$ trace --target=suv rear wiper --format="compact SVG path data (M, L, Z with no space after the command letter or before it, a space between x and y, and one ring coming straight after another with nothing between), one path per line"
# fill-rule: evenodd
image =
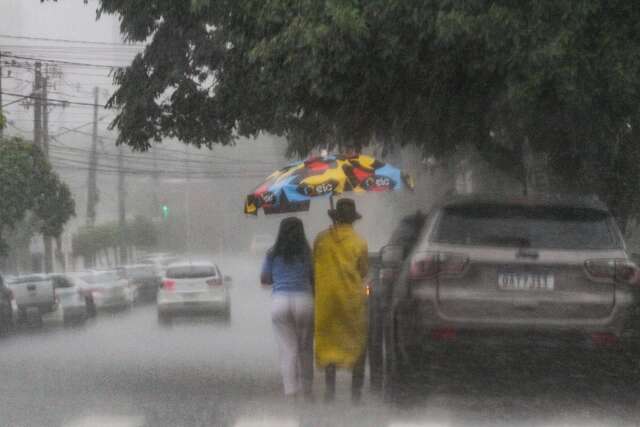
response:
M480 239L483 243L494 244L523 248L527 248L531 247L531 243L528 238L520 237L489 235L491 236L484 236Z

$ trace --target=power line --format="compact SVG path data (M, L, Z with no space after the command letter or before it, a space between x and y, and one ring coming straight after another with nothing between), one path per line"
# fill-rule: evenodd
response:
M272 166L277 163L272 161L249 159L243 159L231 157L222 156L215 154L199 154L200 157L205 157L217 160L224 160L241 162L247 164L253 163L256 164L262 164ZM167 152L172 153L176 153L181 155L185 154L183 150L173 149L169 148L161 147L154 145L150 151ZM115 142L118 140L116 138L102 135L98 135L98 138L104 140L109 140ZM73 130L69 130L72 132L88 136L91 136L91 133L81 131ZM187 155L195 155L195 153L190 153Z
M184 178L188 177L217 179L224 178L257 178L255 179L265 178L264 174L253 173L249 174L243 173L239 173L196 171L191 170L189 171L165 171L159 174L165 177L175 177ZM51 159L52 164L56 169L78 171L87 171L92 170L91 166L67 160ZM143 170L132 168L128 168L121 171L126 174L137 176L147 176L152 177L158 174L155 170ZM105 167L99 166L93 169L97 172L109 175L116 175L120 172L117 167Z
M105 106L88 102L72 101L61 99L57 99L49 98L48 101L66 104L75 105L89 106L94 107L100 107L105 108ZM4 95L22 98L25 98L41 100L43 98L39 96L18 94L7 92L0 92Z
M137 45L133 44L122 44L111 42L96 41L80 40L62 39L56 38L36 37L32 36L21 36L4 34L0 34L0 38L14 39L21 40L44 41L58 42L67 43L86 44L95 45L102 45L124 47L137 48L143 46L140 44Z
M65 128L63 132L60 132L54 135L49 136L53 138L59 137L66 134L71 132L75 132L85 127L93 124L93 121L91 121L70 129ZM99 122L107 118L107 116L100 116L97 121Z
M156 160L170 173L175 171L214 174L230 174L243 176L247 174L257 174L261 177L266 177L272 173L273 169L257 169L250 167L243 167L243 162L217 162L219 163L193 160L183 160L172 158L160 158ZM51 148L54 154L53 159L60 161L65 161L84 166L89 166L86 157L90 152L86 150L52 144ZM159 173L156 167L157 162L153 159L122 154L124 158L130 163L130 169L140 172L149 173ZM113 168L117 171L117 167L114 163L119 154L105 152L101 152L100 155L106 162L101 162L100 166L104 168ZM176 166L176 163L182 163L184 167ZM202 166L198 167L189 167L190 164ZM148 163L151 159L152 164ZM165 174L168 172L160 172Z
M3 53L3 57L39 62L44 62L65 65L70 65L84 67L89 67L102 68L113 69L126 67L128 65L116 65L96 64L76 62L70 61L51 59L37 58L17 55L5 53Z

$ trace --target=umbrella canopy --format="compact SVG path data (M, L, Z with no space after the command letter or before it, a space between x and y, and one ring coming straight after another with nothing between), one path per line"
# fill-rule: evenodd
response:
M261 207L266 214L307 211L312 197L331 196L345 192L375 192L400 191L414 188L410 177L399 169L366 155L359 155L354 157L338 156L315 157L291 164L275 172L271 175L247 197L244 209L246 214L256 214Z

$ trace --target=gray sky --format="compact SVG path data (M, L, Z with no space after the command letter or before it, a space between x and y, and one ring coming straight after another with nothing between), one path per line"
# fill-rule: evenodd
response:
M97 1L90 1L85 5L82 0L64 0L56 2L50 1L42 3L38 0L2 0L2 14L0 14L0 24L1 32L5 34L21 35L38 37L111 42L120 41L120 36L118 32L118 20L111 16L104 16L96 22L96 13Z
M128 65L140 47L122 44L118 19L112 16L104 16L96 22L97 1L70 0L50 1L42 3L38 0L0 0L2 12L0 16L0 46L4 61L13 56L79 63L124 66ZM261 144L242 139L235 147L215 147L213 151L191 149L189 155L193 169L206 169L215 174L238 167L249 175L242 182L234 181L232 192L229 183L215 179L198 184L191 182L200 202L202 212L193 212L194 227L213 228L211 213L225 207L224 214L241 216L243 197L263 180L257 176L267 175L285 163L283 142L270 138L262 138ZM78 215L66 229L70 231L85 223L88 150L91 145L93 106L70 105L66 108L54 107L49 109L50 156L55 169L70 187L76 201ZM100 87L99 103L103 103L114 90L109 68L64 64L58 64L59 75L51 73L48 98L93 103L93 87ZM101 139L98 181L100 196L97 223L112 221L117 217L117 191L115 133L107 129L114 112L101 109L98 133L106 138ZM165 177L156 183L148 174L126 176L128 215L155 215L149 210L154 193L169 200L176 216L183 210L181 191L169 197L185 185ZM3 68L3 92L26 95L31 92L34 76L33 61L17 59L19 64ZM20 102L5 109L9 125L5 133L29 139L33 139L33 109ZM157 153L159 170L168 172L183 168L184 146L178 142L164 141ZM151 153L133 155L127 147L127 167L142 170L153 168ZM17 98L4 96L4 104ZM246 159L259 159L245 165ZM204 162L212 162L208 168ZM234 227L227 222L226 227Z

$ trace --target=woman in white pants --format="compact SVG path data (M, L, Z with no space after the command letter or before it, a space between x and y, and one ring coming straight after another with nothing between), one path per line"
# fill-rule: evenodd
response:
M313 320L314 313L313 300L313 276L311 251L305 235L302 221L294 217L288 217L281 222L275 245L268 251L263 264L260 283L272 286L272 322L279 350L281 372L283 380L285 396L292 397L300 395L311 397L313 374L313 337L314 333Z

